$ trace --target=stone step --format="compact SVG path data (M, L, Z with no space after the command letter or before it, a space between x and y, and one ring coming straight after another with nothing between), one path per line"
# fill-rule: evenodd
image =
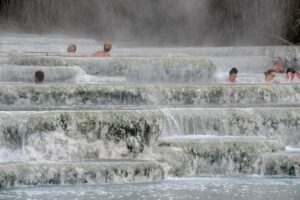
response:
M88 39L83 39L54 35L41 36L33 35L17 35L9 33L10 34L1 34L0 39L0 52L18 53L31 52L41 52L41 53L45 52L50 53L48 52L57 53L66 53L68 45L72 43L77 44L77 52L81 53L86 52L94 52L102 47L96 41Z
M89 111L67 112L63 111L27 112L0 112L0 161L4 162L11 161L63 160L68 160L126 158L134 158L147 151L161 133L163 122L163 117L159 111L128 111L124 110L112 111Z
M44 82L48 83L55 82L66 82L74 80L79 73L77 72L79 71L72 67L56 67L58 66L52 67L30 66L1 66L0 69L0 82L29 82L34 83L34 76L35 72L40 70L44 72L45 76Z
M3 65L8 63L9 59L9 57L4 56L0 56L0 65Z
M220 136L224 135L241 136L256 136L275 137L281 140L285 145L300 145L300 107L277 107L261 108L186 108L165 109L161 109L165 117L165 123L163 132L166 136L171 135L215 135Z
M248 56L262 56L275 57L279 55L286 57L295 57L300 50L300 46L250 46L244 47L242 46L238 47L189 47L177 48L179 47L173 48L160 48L162 47L156 48L123 48L121 47L113 50L113 52L119 53L123 55L140 55L138 56L145 55L158 54L158 51L160 54L173 53L182 53L199 56L213 56L217 57Z
M44 66L79 66L88 74L94 75L113 76L125 76L128 82L157 82L196 83L211 82L214 78L216 68L212 62L208 59L203 58L189 57L170 58L166 57L145 58L123 57L116 58L112 57L108 58L86 58L64 57L15 57L11 59L9 63L15 65L25 65L32 66L30 65Z
M266 154L263 158L264 162L263 174L265 175L272 176L295 176L300 177L300 152L290 152L284 151L286 152L270 153Z
M211 60L217 68L219 73L221 72L225 72L227 76L230 69L233 67L237 68L239 71L239 73L247 73L245 74L252 73L259 73L263 75L266 70L272 67L272 59L271 57L263 56L231 56L219 57L213 56L215 57L206 57ZM251 67L249 67L249 63L251 63Z
M158 163L149 161L108 161L92 162L31 162L9 163L4 163L0 164L0 189L22 186L56 185L92 184L115 183L128 183L147 182L160 181L165 178L163 168Z
M113 49L112 54L123 55L129 55L140 56L173 53L183 53L195 55L199 56L241 56L245 55L252 56L267 56L274 57L280 55L287 56L291 57L300 51L298 46L258 46L236 47L206 47L164 48L159 47L155 48L127 48L116 46L118 47ZM80 38L75 38L67 37L59 35L48 35L44 36L32 35L18 35L10 33L8 34L2 34L0 39L0 43L10 44L10 48L7 48L7 46L0 47L0 51L12 51L16 52L41 51L49 52L54 50L58 52L66 51L66 45L74 42L77 46L78 51L83 52L99 49L102 45L93 40L86 39ZM114 47L117 45L113 43Z
M224 56L222 57L241 56L267 56L273 58L279 56L279 55L286 58L292 58L296 57L300 49L299 46L253 46L251 47L208 47L189 49L185 51L187 52L191 52L189 53L193 55L204 56L213 56L217 57Z
M20 106L25 107L37 105L42 107L47 105L47 108L63 106L94 106L108 105L112 106L116 105L137 106L145 105L192 106L221 106L226 107L231 106L236 106L241 107L283 105L290 106L299 104L300 92L300 85L291 84L273 85L143 85L139 84L131 85L125 85L115 84L107 85L61 84L59 85L2 85L0 89L0 106L8 105L12 107Z
M182 134L184 135L193 134L188 138L195 139L211 137L210 134L223 140L228 138L222 136L229 135L231 140L238 136L256 136L273 137L278 139L286 145L300 145L298 120L300 120L300 108L255 108L249 109L233 108L235 109L215 108L193 109L166 109L144 110L114 110L80 111L0 111L0 161L4 162L8 158L12 159L7 161L32 160L72 160L112 158L137 157L147 152L159 136L172 136ZM178 138L182 139L183 135Z
M163 55L158 56L134 57L129 55L128 57L120 57L100 58L76 57L48 56L25 56L17 57L15 56L10 59L9 63L14 65L61 66L81 66L87 73L92 74L110 73L118 75L127 75L128 79L135 80L142 76L149 79L149 72L152 77L152 79L166 75L179 77L181 74L188 75L196 81L197 79L204 81L209 81L216 73L216 69L220 72L228 72L233 66L239 69L239 73L258 73L263 74L264 71L272 66L272 58L264 56L214 57L195 57L187 55L170 54L169 56ZM248 67L250 62L253 67ZM147 73L140 73L143 72L147 71Z
M182 137L181 139L177 139L167 138L160 140L158 146L155 151L156 158L164 167L168 176L194 176L212 174L232 175L249 174L260 174L260 170L262 163L262 157L265 153L281 151L284 147L278 140L259 137L234 137L220 138L216 137L206 138L190 139Z
M5 65L0 67L0 82L5 82L1 84L14 83L12 84L21 83L34 83L34 75L36 71L43 71L45 75L44 83L90 83L88 84L97 83L126 83L126 77L108 76L94 76L86 74L84 70L79 67L73 66L72 67L66 66L27 66Z
M39 70L44 72L45 76L44 83L86 83L90 84L101 83L132 83L149 83L153 82L158 83L163 83L175 81L174 77L172 78L173 75L168 73L154 79L136 76L132 79L130 74L128 74L132 72L127 72L124 74L118 75L118 73L111 73L110 70L103 71L97 75L91 75L86 73L82 68L75 66L29 66L7 65L2 65L0 68L0 82L23 83L33 83L34 79L33 77L35 72ZM239 84L264 84L265 82L264 74L247 74L239 74L238 81ZM211 80L207 80L206 83L211 83L215 84L220 83L224 83L229 75L227 71L223 73L219 73L215 74ZM176 80L177 82L192 83L201 83L200 79L195 79L186 77L186 79ZM284 80L285 74L280 74L275 78L279 80ZM295 79L294 82L298 84L298 79ZM149 74L148 72L142 76L148 76ZM0 57L0 66L2 61L2 57ZM5 57L4 60L5 63Z

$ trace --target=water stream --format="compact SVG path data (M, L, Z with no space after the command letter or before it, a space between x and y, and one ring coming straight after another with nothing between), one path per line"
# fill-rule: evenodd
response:
M110 58L97 58L79 57L83 54L89 54L98 48L97 42L88 39L68 38L61 36L15 35L0 37L0 199L80 199L84 200L93 199L227 199L264 200L299 199L300 193L300 152L300 112L299 108L300 86L297 77L293 83L265 84L263 72L271 66L274 57L281 56L290 61L299 55L299 47L279 47L167 48L126 48L116 45ZM225 82L231 67L239 68L239 84L229 84ZM36 70L42 70L45 74L44 84L38 85L34 83L33 75ZM74 41L78 46L79 52L72 55L65 53L66 46ZM276 79L282 80L285 75L279 74ZM289 61L288 65L296 65Z
M72 186L20 188L2 191L0 193L0 199L10 200L17 199L23 200L30 199L39 199L52 200L56 199L67 200L71 200L76 199L81 200L104 199L133 199L150 200L154 199L167 200L177 200L181 199L190 200L212 200L210 199L219 200L225 199L238 200L242 199L247 200L257 199L255 200L268 200L281 199L298 200L300 195L300 179L280 178L256 177L249 177L208 177L166 180L158 183L108 185L90 186Z

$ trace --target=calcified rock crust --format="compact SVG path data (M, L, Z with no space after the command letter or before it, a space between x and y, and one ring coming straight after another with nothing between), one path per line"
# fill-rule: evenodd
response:
M50 67L30 66L0 66L0 81L3 82L34 82L34 76L35 72L39 70L44 72L45 76L44 82L56 82L58 81L65 82L71 79L74 79L78 73L73 67Z
M216 69L215 65L208 59L192 57L178 57L170 58L166 57L144 58L115 58L91 58L45 57L20 57L11 59L9 63L16 65L26 65L33 66L31 65L44 66L80 66L87 74L106 76L125 76L128 82L165 82L188 83L194 83L211 82L214 80L214 76Z
M1 132L0 136L1 140L1 147L11 149L16 151L22 149L22 156L23 160L70 160L93 159L136 157L150 147L157 137L161 134L163 119L161 115L156 111L117 111L61 112L18 112L9 114L2 112L0 115Z
M144 182L164 180L164 172L161 166L154 162L145 162L141 161L129 162L91 162L58 162L36 163L28 163L0 164L0 188L12 187L26 185L42 185L65 184L89 184L112 183Z
M295 176L300 176L300 153L282 152L278 152L280 153L266 154L264 157L264 166L263 170L265 175L276 175L280 176L284 175Z
M151 110L126 111L122 110L100 111L60 111L26 112L0 112L0 142L1 146L15 151L22 150L20 157L26 160L73 160L88 159L111 158L134 157L138 156L151 146L160 135L169 135L189 133L207 135L232 135L276 137L286 144L293 145L300 144L300 139L298 122L300 119L300 110L297 108L255 108L251 109L213 108L200 108L196 109L173 109ZM179 124L174 124L174 120Z
M262 163L262 154L269 152L275 152L283 149L282 144L277 140L258 138L247 138L243 139L233 140L228 139L216 141L212 140L194 141L161 141L158 146L157 152L158 156L157 161L167 164L168 174L172 176L178 176L212 174L228 174L232 175L241 174L252 174L254 173L259 174Z
M177 135L183 134L184 135L223 135L246 136L256 136L275 137L281 140L285 145L300 145L300 108L296 107L279 108L271 107L269 108L188 108L166 109L162 109L162 111L166 117L164 129L164 133L168 135L176 134Z
M78 105L178 105L225 106L239 106L244 105L249 106L286 104L291 105L297 105L300 97L300 85L159 85L155 86L151 85L64 85L16 86L3 85L0 89L0 105L20 105L24 106L43 105L49 107L53 106Z

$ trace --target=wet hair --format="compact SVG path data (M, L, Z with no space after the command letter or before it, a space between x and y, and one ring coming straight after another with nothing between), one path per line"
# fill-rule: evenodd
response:
M276 72L276 70L272 69L270 69L264 72L265 77L266 76L274 72Z
M112 44L108 42L105 42L103 47L105 52L109 52L111 49L112 48ZM105 48L108 44L109 48L110 49Z
M78 51L77 50L77 46L75 44L71 44L68 46L68 50L70 48L74 48L74 52Z
M229 75L236 74L238 74L238 72L237 68L233 68L229 71Z
M286 72L286 73L290 73L295 74L296 72L297 71L293 68L288 68Z
M35 78L37 82L43 82L44 80L44 72L40 71L36 71L35 74Z

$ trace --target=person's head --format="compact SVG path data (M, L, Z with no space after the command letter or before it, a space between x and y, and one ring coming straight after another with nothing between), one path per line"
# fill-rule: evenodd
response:
M112 48L112 44L109 42L105 42L104 45L103 50L104 48L104 52L108 53Z
M276 73L284 73L284 71L283 62L281 57L276 57L273 61L273 69L274 69Z
M236 82L238 71L236 68L232 68L229 72L229 81L233 83Z
M77 48L75 44L70 44L67 49L67 52L70 53L75 53L77 49Z
M43 83L44 79L44 72L40 71L36 71L35 74L35 82L36 84L40 84Z
M273 60L273 65L282 65L282 61L283 62L281 57L279 55L277 58L276 56Z
M265 73L264 71L265 77L266 82L272 82L276 75L276 71L274 69L271 69L267 70Z
M298 77L300 80L300 72L296 72L297 79Z
M295 78L296 72L297 71L293 68L288 68L286 72L286 79L291 81Z

